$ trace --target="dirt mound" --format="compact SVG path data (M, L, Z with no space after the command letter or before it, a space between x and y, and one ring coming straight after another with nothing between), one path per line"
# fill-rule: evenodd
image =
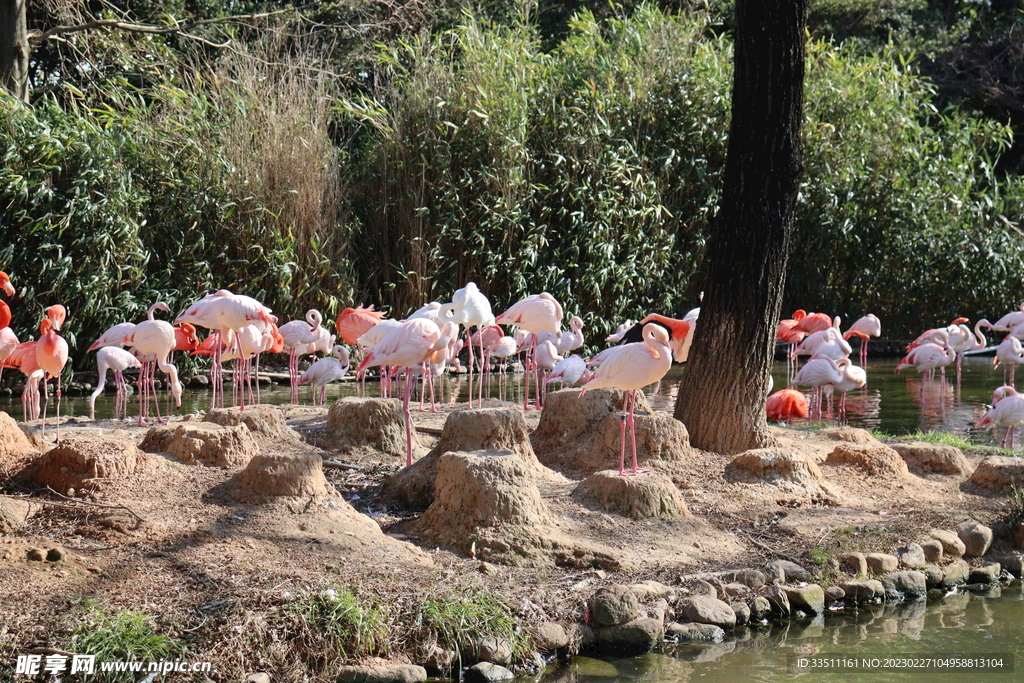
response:
M327 481L323 473L322 460L318 455L297 453L278 453L274 454L260 454L252 458L244 470L237 474L228 485L231 497L243 502L260 502L279 497L298 497L307 499L311 497L334 496L340 497L336 490Z
M664 474L656 472L648 472L635 476L622 476L615 470L604 470L593 474L578 485L573 494L584 502L595 501L601 509L620 514L637 520L664 517L691 516L678 490L669 477Z
M68 494L70 489L77 491L102 491L106 482L117 482L132 477L146 466L148 456L139 449L130 438L114 434L99 436L75 436L67 438L40 458L34 477L39 484L46 485L61 493Z
M0 534L10 533L21 528L31 515L33 511L32 505L27 501L0 495Z
M814 500L834 500L835 496L826 483L820 469L814 461L797 452L788 452L771 449L755 449L738 454L725 468L725 478L730 481L746 484L768 484L787 492L810 496Z
M837 427L821 430L818 434L821 438L831 440L851 443L868 444L879 444L880 442L867 431L863 429L848 427Z
M539 425L531 437L534 450L541 463L557 470L590 473L602 470L617 461L620 451L620 417L624 391L615 389L601 389L590 391L582 397L578 397L578 390L568 389L548 394ZM688 434L684 425L670 416L654 414L642 393L637 392L635 422L637 453L641 462L651 459L677 461L685 459L689 449Z
M0 462L8 471L12 471L27 458L38 453L37 449L22 430L14 418L5 412L0 411Z
M896 451L886 445L844 444L836 447L828 456L825 461L825 465L844 465L856 467L870 474L897 477L909 477L908 465Z
M330 447L345 451L367 447L393 457L405 459L406 453L406 433L400 400L392 399L346 397L333 403L329 410L326 423L327 442Z
M456 451L485 451L503 449L511 451L536 475L545 471L535 456L529 439L526 422L522 411L517 408L503 407L493 408L457 410L447 416L440 439L427 455L385 481L381 489L381 495L411 509L425 509L433 500L439 460L445 453Z
M538 491L533 470L522 457L507 449L471 452L449 452L439 458L434 501L426 512L413 524L413 530L427 540L468 553L488 561L521 566L559 566L618 568L618 563L609 553L574 542L552 528L554 519Z
M147 433L140 447L143 451L151 453L158 452L168 453L183 462L192 463L198 460L212 466L228 468L244 466L260 451L246 424L223 426L215 423L201 422L185 422L175 424L159 425L152 428Z
M1024 460L1015 457L989 456L981 461L970 478L970 482L982 488L998 493L1009 494L1011 490L1011 486L1024 487Z
M234 409L213 409L205 416L203 421L210 422L224 426L232 426L244 424L255 437L272 439L287 438L299 440L298 434L286 424L284 417L280 409L274 406L261 404L248 406L244 410Z
M918 474L927 474L932 473L953 475L964 477L970 475L972 468L960 449L948 445L919 442L898 443L891 446L904 460L910 470Z

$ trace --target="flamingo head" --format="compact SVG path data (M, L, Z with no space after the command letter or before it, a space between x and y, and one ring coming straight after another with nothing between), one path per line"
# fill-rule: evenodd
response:
M268 351L272 353L281 353L284 349L284 340L275 324L271 324L270 328L270 332L274 340L272 345Z
M15 295L16 291L11 282L9 277L6 272L0 271L0 286L7 295L11 297Z
M172 312L169 307L166 303L161 301L155 304L154 307L155 310L159 310L168 313Z
M190 351L199 348L199 342L196 329L191 323L184 323L175 328L175 345L174 350L185 351Z
M306 320L310 325L313 332L319 329L322 323L322 314L316 309L310 309L306 314Z
M807 315L806 311L802 309L797 309L793 314L792 318L797 321L803 320Z
M64 306L59 304L55 304L46 309L46 317L52 321L53 327L55 330L59 331L66 318L66 310Z
M965 324L969 322L969 319L965 317L959 317L951 321L950 325L954 325Z
M45 336L53 331L54 323L50 318L44 318L40 323L40 335Z

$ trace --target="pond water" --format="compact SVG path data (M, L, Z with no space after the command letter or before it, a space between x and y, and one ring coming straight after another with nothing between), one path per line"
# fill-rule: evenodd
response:
M744 683L793 681L859 683L921 683L937 681L970 681L974 683L1007 683L1024 679L1024 661L1024 644L1020 626L1024 617L1024 597L1019 580L1007 588L996 588L988 595L957 593L935 601L870 606L851 613L846 610L808 621L739 628L723 643L712 645L665 645L662 653L615 660L577 658L562 666L549 666L542 676L516 679L521 683L528 680L546 683L606 683L647 680L656 683ZM797 668L798 658L877 660L905 656L947 658L953 655L986 657L1003 664L983 670L943 672L939 670L842 670L818 671Z
M984 403L991 401L992 391L1003 383L1002 368L993 369L991 358L973 357L964 360L961 383L958 390L953 372L948 383L925 381L923 394L921 377L914 369L895 375L896 359L868 360L868 383L865 388L850 393L847 402L847 423L853 426L877 429L894 435L933 430L949 431L966 436L981 444L995 443L992 430L975 430L972 425L985 413ZM647 389L648 400L656 408L670 410L675 401L684 367L676 366L661 382ZM522 402L522 375L509 374L505 380L494 374L491 380L491 396ZM210 397L207 389L185 389L179 414L209 409ZM459 402L466 402L468 385L465 375L444 379L444 400L450 403L457 394ZM287 404L290 396L286 380L276 380L277 385L261 388L261 402L274 404ZM89 415L87 396L65 396L62 400L62 415ZM356 395L359 389L354 381L343 381L328 386L327 402L346 396ZM114 395L107 392L96 400L96 417L105 418L113 415ZM19 396L0 397L0 408L19 418L22 414ZM785 361L773 366L773 376L776 388L784 387L787 381ZM367 396L379 396L379 384L373 380L367 382ZM137 414L136 395L129 401L129 415ZM310 403L310 390L304 387L300 398L303 403ZM169 406L166 394L160 410L165 411ZM230 401L230 386L226 390Z

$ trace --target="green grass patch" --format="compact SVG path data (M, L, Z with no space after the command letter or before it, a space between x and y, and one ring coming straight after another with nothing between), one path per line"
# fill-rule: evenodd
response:
M809 554L810 558L816 565L821 566L826 564L831 556L831 554L819 548L813 548Z
M134 674L130 672L99 672L98 664L108 661L151 661L180 659L187 649L179 640L159 633L156 629L151 616L140 612L126 611L115 614L110 614L97 607L89 606L86 619L73 631L70 650L96 656L97 673L92 676L86 676L85 680L101 680L105 683L115 683L121 681L134 681Z
M961 449L970 448L973 444L966 438L960 435L941 431L931 431L925 432L918 429L916 432L899 437L901 440L918 441L930 443L949 445Z
M492 637L507 641L512 647L514 660L524 658L529 652L529 637L517 628L516 622L505 605L482 589L469 589L457 593L453 591L423 599L416 607L414 618L415 641L428 649L435 645L458 652L470 643L485 637Z
M290 611L305 622L307 636L314 636L309 640L322 640L324 644L344 658L353 658L367 656L387 656L389 651L390 630L384 606L374 596L358 595L348 587L330 589L311 595L304 600L291 604Z

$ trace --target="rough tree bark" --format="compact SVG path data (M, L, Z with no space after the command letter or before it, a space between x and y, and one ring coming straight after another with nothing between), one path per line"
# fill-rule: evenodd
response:
M23 101L28 101L28 73L30 48L28 43L26 15L26 0L0 0L0 87Z
M772 444L764 409L774 347L774 330L779 317L795 201L802 169L800 133L803 119L803 91L807 10L809 0L737 0L732 114L721 208L708 246L705 291L700 318L674 414L687 425L693 446L718 453L735 453Z

